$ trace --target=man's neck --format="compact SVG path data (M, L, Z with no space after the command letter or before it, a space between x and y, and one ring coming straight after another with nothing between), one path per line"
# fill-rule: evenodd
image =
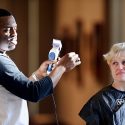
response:
M0 53L6 54L5 53L7 52L5 51L1 49L0 48Z

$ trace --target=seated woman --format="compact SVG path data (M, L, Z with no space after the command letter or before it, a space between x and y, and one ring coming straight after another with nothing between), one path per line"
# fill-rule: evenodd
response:
M108 53L104 55L104 57L106 60L111 71L111 72L113 79L113 83L104 88L97 93L84 105L79 114L81 118L85 120L87 125L125 125L125 42L121 43L114 44Z

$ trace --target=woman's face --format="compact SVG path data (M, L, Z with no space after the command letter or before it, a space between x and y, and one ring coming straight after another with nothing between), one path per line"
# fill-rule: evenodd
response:
M109 64L110 69L112 74L112 76L115 82L125 82L125 51L120 51L122 52L117 53L113 58Z
M15 20L13 16L3 16L5 17L0 17L0 49L5 51L9 51L15 49L17 42L17 25Z

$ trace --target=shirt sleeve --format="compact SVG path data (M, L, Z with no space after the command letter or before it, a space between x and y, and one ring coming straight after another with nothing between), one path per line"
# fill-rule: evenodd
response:
M99 114L99 110L98 103L94 100L90 99L83 107L80 112L79 114L81 118L85 120L86 121L86 125L102 125L100 123Z
M20 71L19 70L16 66L15 64L10 61L11 62L6 63L2 65L1 63L0 68L0 84L4 87L9 91L15 95L28 101L36 102L43 99L47 96L51 95L53 92L53 84L51 78L47 76L43 78L38 81L34 81L34 82L30 80Z

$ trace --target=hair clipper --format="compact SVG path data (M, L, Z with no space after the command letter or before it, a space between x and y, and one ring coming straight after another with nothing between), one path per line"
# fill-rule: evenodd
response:
M54 39L53 38L52 48L49 52L48 57L48 59L52 61L56 61L58 57L62 47L62 44L60 40ZM48 74L52 71L53 65L54 64L49 64L47 70L47 74Z

